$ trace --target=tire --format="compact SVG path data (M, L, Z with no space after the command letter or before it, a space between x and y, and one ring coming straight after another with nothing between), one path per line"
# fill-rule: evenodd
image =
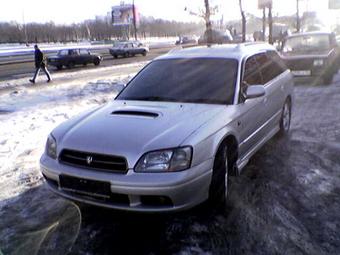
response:
M57 70L62 70L63 66L62 65L58 65L56 66Z
M323 81L325 85L329 85L332 84L333 79L334 75L333 73L331 74L327 74L322 77Z
M289 98L287 98L282 108L282 110L280 122L280 127L279 136L281 137L286 136L289 134L291 121L291 102Z
M129 55L129 52L126 52L124 55L126 58L129 57L130 53Z
M95 60L94 58L93 64L96 66L100 65L100 59L96 58Z
M84 64L83 62L83 66L87 66L87 65L86 61Z
M216 208L221 206L225 204L226 198L228 191L228 170L229 166L228 153L228 149L227 145L221 145L217 152L213 167L213 170L211 182L209 190L209 197L208 201L210 205Z
M118 57L118 55L113 55L113 56L116 60Z
M145 56L147 55L147 52L145 51L143 51L142 55Z
M69 62L67 66L70 70L71 69L75 67L75 63L73 62Z

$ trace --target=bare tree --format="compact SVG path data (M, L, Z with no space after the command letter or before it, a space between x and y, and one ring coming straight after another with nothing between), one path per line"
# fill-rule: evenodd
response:
M242 20L242 42L245 42L246 40L246 16L244 11L243 8L242 0L239 0L240 14L241 12Z
M212 35L212 26L210 18L210 11L209 0L204 0L205 6L205 20L206 26L207 40L207 44L211 44L213 40Z

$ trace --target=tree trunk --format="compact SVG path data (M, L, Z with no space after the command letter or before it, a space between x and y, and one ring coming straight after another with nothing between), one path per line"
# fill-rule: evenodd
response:
M207 44L211 44L213 42L212 33L212 27L210 19L210 11L209 0L204 0L205 4L205 10L206 8L205 15L206 28L207 38Z
M242 0L239 0L239 5L242 18L242 42L245 42L246 40L246 18L245 13L243 9L242 2Z

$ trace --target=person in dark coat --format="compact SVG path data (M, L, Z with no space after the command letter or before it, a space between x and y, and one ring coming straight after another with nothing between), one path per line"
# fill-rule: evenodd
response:
M36 83L35 82L36 77L39 75L40 70L44 70L43 71L46 75L48 79L47 82L49 82L51 81L51 77L49 72L48 71L44 62L44 58L43 54L39 48L38 49L38 45L36 45L34 46L35 50L35 64L36 70L33 79L28 80L32 83Z

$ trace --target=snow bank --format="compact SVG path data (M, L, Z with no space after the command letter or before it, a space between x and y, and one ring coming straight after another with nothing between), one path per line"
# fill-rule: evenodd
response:
M5 85L10 87L18 86L15 91L8 91L0 96L0 121L1 125L0 132L0 191L0 211L8 199L15 197L27 190L40 184L41 182L41 176L39 168L39 160L40 156L43 152L46 138L53 128L62 122L88 109L104 104L108 101L113 99L122 88L122 84L126 84L131 78L134 73L144 65L139 63L98 69L94 70L87 70L83 72L59 74L55 76L55 82L48 85L23 86L24 80L18 80L8 81ZM83 78L77 79L74 75L78 76Z

